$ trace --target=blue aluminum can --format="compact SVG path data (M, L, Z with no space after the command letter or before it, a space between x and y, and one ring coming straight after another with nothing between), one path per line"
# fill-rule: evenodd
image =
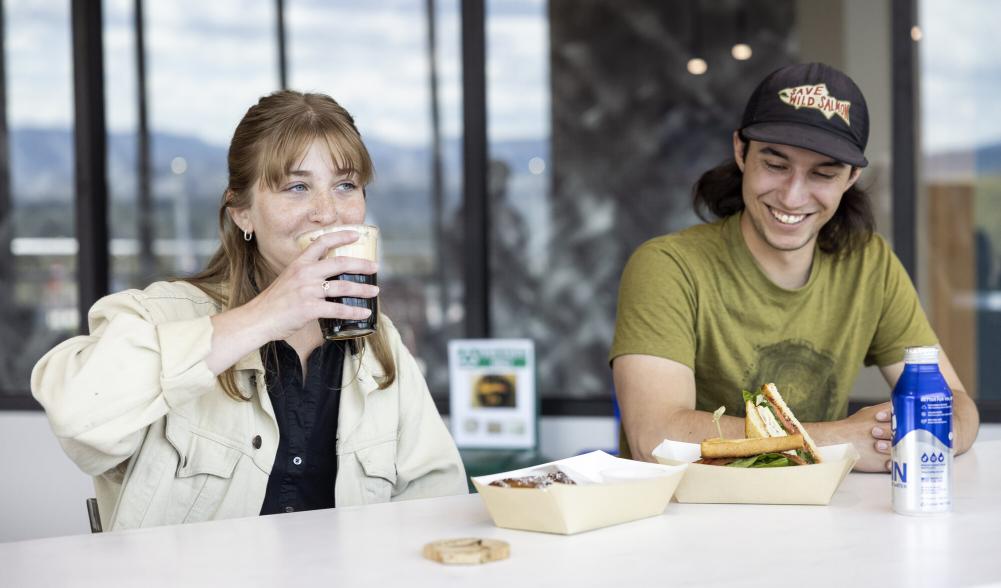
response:
M943 513L951 510L951 475L953 452L952 407L953 400L952 393L939 369L937 347L912 347L905 350L905 368L892 393L892 417L891 422L893 437L891 455L892 504L897 514L920 515Z

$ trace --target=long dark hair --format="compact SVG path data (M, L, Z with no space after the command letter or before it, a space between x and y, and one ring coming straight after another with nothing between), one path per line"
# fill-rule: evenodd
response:
M856 182L844 194L835 215L820 230L817 241L821 251L838 255L856 250L864 246L875 231L875 221L868 192ZM731 159L705 172L693 186L693 207L699 218L706 222L714 220L710 215L720 219L743 211L742 182L743 174L735 161ZM744 158L748 143L744 141Z

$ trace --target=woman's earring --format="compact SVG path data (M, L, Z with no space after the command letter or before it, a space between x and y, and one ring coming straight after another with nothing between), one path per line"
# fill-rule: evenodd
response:
M243 237L246 242L250 242L252 239L253 233L245 230L243 232Z

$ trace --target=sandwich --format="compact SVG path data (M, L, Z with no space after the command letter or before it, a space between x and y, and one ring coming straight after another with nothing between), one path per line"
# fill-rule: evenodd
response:
M803 447L796 452L808 463L821 463L821 459L816 446L808 433L782 398L774 384L770 383L762 386L757 394L743 391L746 412L745 423L745 436L749 439L764 439L798 435L802 437Z
M720 465L734 467L778 467L819 463L821 459L813 441L782 398L774 384L765 384L757 394L742 391L746 410L744 439L731 439L715 438L701 442L701 459L694 463L708 465ZM714 421L720 434L719 420L725 411L723 406L714 413Z
M798 453L804 449L804 439L801 434L765 437L738 439L727 439L717 438L705 440L701 444L701 459L694 463L706 465L719 465L733 467L779 467L797 465L806 465L807 461Z

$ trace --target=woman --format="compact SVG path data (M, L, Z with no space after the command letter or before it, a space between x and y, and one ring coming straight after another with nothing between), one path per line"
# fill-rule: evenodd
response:
M377 333L347 345L323 340L317 318L363 319L370 311L327 301L328 296L376 297L378 287L326 278L344 273L375 274L375 262L342 256L323 259L327 250L357 240L355 232L327 232L300 252L295 238L325 226L363 223L366 207L364 187L373 175L372 162L350 115L328 96L282 91L263 98L243 117L233 136L228 156L229 180L220 208L221 245L202 273L185 281L157 282L143 291L124 291L99 300L89 313L90 335L68 339L43 357L32 372L32 389L70 458L94 478L103 528L109 530L465 493L465 474L459 455L433 404L420 371L389 319L380 315Z

